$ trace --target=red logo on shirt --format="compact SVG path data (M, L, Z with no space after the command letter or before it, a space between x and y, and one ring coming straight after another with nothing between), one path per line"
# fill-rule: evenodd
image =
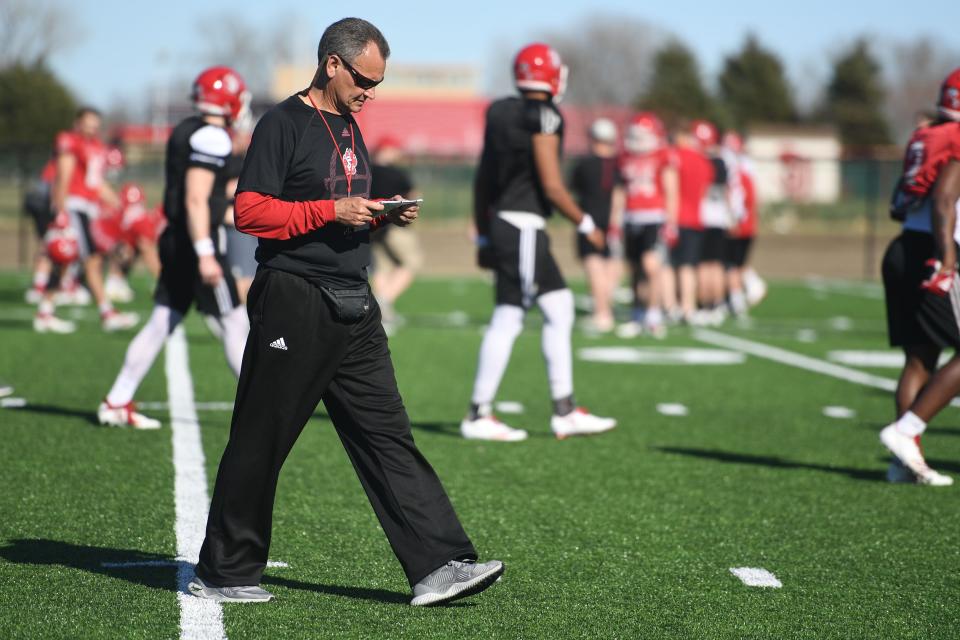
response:
M347 148L343 155L343 163L346 174L350 176L356 175L357 171L357 159L352 149Z

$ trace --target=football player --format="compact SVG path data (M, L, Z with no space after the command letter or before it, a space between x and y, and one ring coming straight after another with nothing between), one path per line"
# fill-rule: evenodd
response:
M741 317L747 314L749 304L745 289L745 276L749 254L756 233L757 219L757 204L752 166L743 153L743 139L735 132L731 131L724 134L722 143L726 155L729 159L728 164L732 169L729 183L730 187L730 206L736 222L730 230L726 240L724 259L726 271L729 306L734 315Z
M179 325L194 302L202 312L217 318L221 326L224 348L229 366L238 376L249 325L246 312L240 302L234 281L219 245L219 230L226 211L226 164L232 150L229 126L248 108L249 96L242 78L230 68L219 66L204 70L193 83L192 102L198 113L185 119L175 127L167 144L164 210L168 223L159 241L161 272L154 296L155 304L150 318L128 347L122 368L107 396L97 409L100 424L148 429L159 428L160 422L136 412L133 400L136 390L154 362L167 337Z
M727 152L720 146L717 127L704 119L692 122L692 131L702 150L708 156L713 168L713 178L701 207L701 221L704 228L700 260L697 270L700 311L697 323L716 325L721 324L725 316L726 283L723 263L728 229L733 225L733 212L731 208L731 186L735 180L736 171Z
M551 428L556 437L600 433L614 428L616 420L593 415L574 404L571 335L574 322L574 300L551 253L544 224L556 207L596 249L602 249L605 241L593 218L578 206L563 183L560 161L564 122L556 103L564 92L567 71L555 49L539 42L524 47L516 56L513 69L515 84L521 95L497 100L487 109L483 151L475 179L475 217L480 266L494 270L496 304L480 348L478 367L469 412L461 424L462 436L472 439L519 441L528 437L525 430L511 428L493 417L492 404L506 368L515 339L522 330L525 313L536 303L543 314L542 344L553 405Z
M624 235L627 258L632 269L635 301L632 320L618 328L618 336L631 337L645 331L656 337L665 336L663 284L660 251L662 226L668 223L675 236L678 199L678 182L674 156L668 145L664 128L659 118L653 113L645 112L634 115L628 127L624 139L625 152L621 159L621 172L625 179L627 196L624 217Z
M56 140L55 174L51 191L51 212L66 212L76 231L86 282L97 303L103 330L113 331L131 328L139 319L138 314L117 312L107 297L104 289L102 256L97 252L91 233L91 224L99 216L101 200L115 205L116 195L105 180L108 150L99 137L101 117L97 110L84 106L77 113L73 130L59 133ZM39 332L65 332L64 322L53 315L54 303L52 292L46 290L34 320L34 329Z
M903 348L906 358L896 392L898 419L880 432L881 441L921 484L944 486L954 483L952 478L936 472L927 465L919 444L928 422L960 392L960 357L956 354L937 372L936 367L941 350L947 348L960 349L960 285L957 274L957 254L960 235L956 222L960 188L960 71L959 67L948 75L941 86L937 120L916 130L907 144L902 175L891 205L891 216L903 222L903 231L888 247L883 260L883 273L890 344Z
M695 125L680 128L676 133L673 151L677 168L678 198L676 226L668 223L665 228L664 237L670 249L671 267L676 270L677 279L672 278L673 271L669 269L664 281L664 301L671 317L679 317L687 323L694 323L697 306L697 266L700 262L704 239L701 211L707 192L714 179L714 169L710 160L703 152L695 133ZM679 284L679 314L676 310L677 299L676 284Z
M577 252L586 272L593 304L593 316L589 327L594 331L604 333L614 329L613 296L621 277L622 268L621 255L615 255L619 247L622 224L619 218L623 205L623 181L617 161L617 144L618 132L615 124L607 118L598 118L589 127L590 153L575 163L570 176L571 189L577 194L577 203L583 211L589 212L596 225L609 239L601 250L592 245L583 234L577 233L575 239Z

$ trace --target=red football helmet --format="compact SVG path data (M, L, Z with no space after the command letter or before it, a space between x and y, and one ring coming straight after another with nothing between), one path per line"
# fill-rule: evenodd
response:
M142 203L145 201L145 195L141 186L135 183L126 183L121 186L119 193L119 197L121 202L121 207L125 207L133 204Z
M942 116L955 121L960 121L960 68L957 68L946 77L941 87L938 103L938 111Z
M514 77L516 87L521 90L540 91L548 91L555 101L559 101L565 92L568 69L562 62L558 53L548 45L541 43L533 43L520 50L514 61Z
M664 126L658 116L651 112L642 112L633 116L628 124L624 140L624 146L630 153L649 153L666 145L666 136Z
M716 126L705 120L694 120L689 127L692 134L700 143L704 148L711 147L717 144L718 140L718 132Z
M60 212L49 225L44 236L44 243L48 257L57 264L66 265L75 261L79 256L79 244L75 230L70 223L69 216L64 212Z
M229 122L237 122L247 110L250 102L250 95L241 76L229 67L221 66L215 66L202 71L193 83L191 98L196 108L204 114L225 116Z

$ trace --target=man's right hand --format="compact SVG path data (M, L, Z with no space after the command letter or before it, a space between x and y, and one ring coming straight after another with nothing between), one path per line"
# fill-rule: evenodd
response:
M372 211L381 211L385 207L377 202L359 197L348 197L339 199L335 201L336 222L349 227L362 227L370 223L373 218Z
M198 258L198 268L201 279L204 284L212 287L217 286L223 277L222 268L214 255L205 255Z

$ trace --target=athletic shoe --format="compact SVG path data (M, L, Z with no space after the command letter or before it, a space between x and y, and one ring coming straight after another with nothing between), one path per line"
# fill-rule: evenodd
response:
M120 312L113 309L109 311L101 314L101 325L104 331L111 332L129 329L135 326L139 321L139 314L132 312Z
M122 406L116 407L112 406L105 400L99 404L97 414L100 425L122 427L130 426L135 429L146 430L159 429L161 425L160 421L146 416L137 412L135 405L132 401Z
M658 340L662 340L666 338L667 334L667 329L665 324L661 323L647 323L643 330L645 333Z
M461 423L460 428L462 436L467 439L514 442L525 440L528 435L526 431L512 428L502 422L495 417L491 415L479 417L475 420L465 418Z
M414 596L410 603L414 606L435 605L448 602L481 592L498 580L505 570L502 561L495 560L484 563L451 561L431 573L412 588Z
M619 325L614 332L616 336L622 339L632 339L641 336L644 331L643 325L641 323L634 321L629 321Z
M92 301L92 297L89 291L84 287L80 285L76 285L66 290L58 291L54 296L54 300L57 305L72 306L85 306L90 305Z
M551 428L557 439L564 439L571 436L599 434L613 429L617 424L616 419L612 418L601 417L591 414L584 407L579 407L570 413L564 416L553 415L551 419Z
M911 471L916 475L918 483L934 486L948 486L954 483L952 479L933 470L927 465L919 446L915 438L902 433L897 429L895 424L890 424L881 431L880 439L884 446L889 450Z
M116 303L128 303L133 301L135 296L134 292L125 279L112 276L107 278L105 285L105 292L109 300Z
M928 467L923 471L916 474L916 483L931 486L951 486L954 482L953 478L940 473Z
M26 303L33 305L38 305L44 298L45 290L40 289L33 287L26 291L24 298Z
M256 585L248 586L220 587L208 584L198 577L194 577L188 585L188 589L191 594L199 598L221 602L248 603L267 602L273 599L273 594Z
M39 313L33 318L33 327L36 332L43 333L69 334L76 331L76 326L73 322L61 319L50 313L41 314Z

